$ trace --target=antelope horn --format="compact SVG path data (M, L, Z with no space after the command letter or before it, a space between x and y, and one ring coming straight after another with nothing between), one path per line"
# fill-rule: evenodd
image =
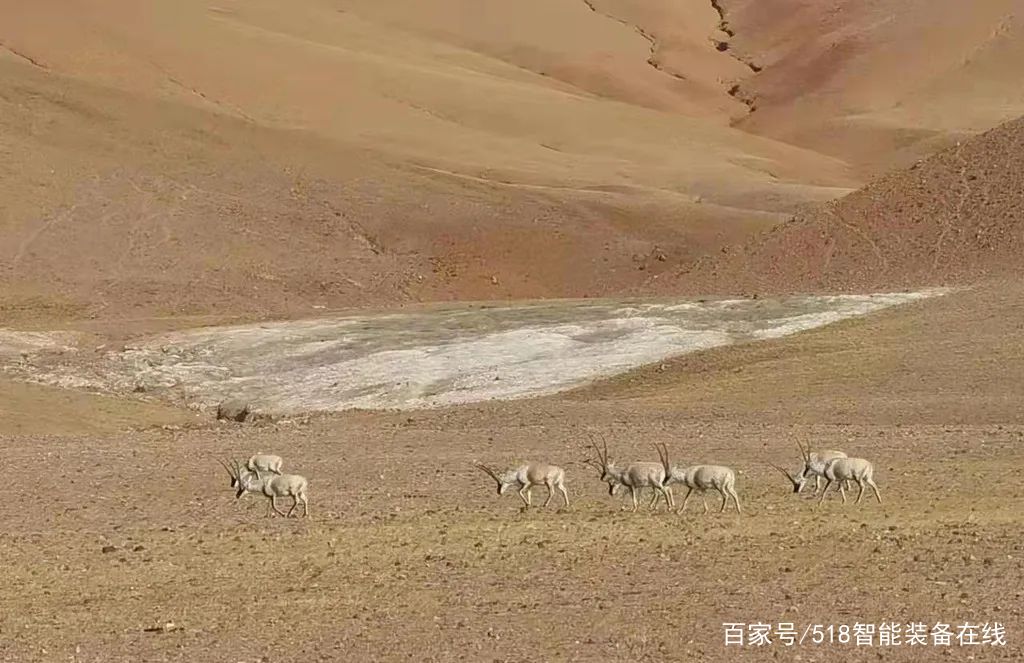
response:
M228 473L233 480L235 476L231 469L222 459L218 458L217 461Z
M788 471L769 461L766 461L768 465L772 467L784 475L794 486L798 486L800 482L793 478L793 477Z
M478 463L474 463L474 466L488 474L492 478L496 481L500 483L500 480L495 471L489 467L485 465Z
M801 459L805 462L809 462L810 458L809 447L805 450L804 446L798 440L794 440L797 445L801 455Z
M593 434L588 432L588 436L591 441L591 446L594 450L598 457L598 461L601 465L603 467L607 465L607 454L603 455L600 448L598 447L594 438Z
M658 452L661 461L665 469L666 477L670 472L670 464L667 450L667 446L664 442L659 444L655 444L655 447Z

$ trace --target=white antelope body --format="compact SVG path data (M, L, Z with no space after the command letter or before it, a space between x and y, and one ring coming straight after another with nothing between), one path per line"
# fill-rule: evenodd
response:
M677 513L683 512L694 489L700 492L705 515L709 511L705 498L705 491L714 489L722 495L720 513L725 511L729 498L733 500L738 513L742 513L735 487L735 472L730 468L718 465L697 465L683 468L672 467L668 477L666 483L680 483L689 488Z
M282 458L276 455L257 453L249 458L245 467L251 472L271 473L279 475L282 474L281 470L283 462Z
M825 468L829 462L835 459L848 457L846 453L838 450L822 450L815 452L809 452L809 448L805 458L804 467L800 477L800 485L796 492L800 492L812 476L814 478L815 486L813 495L817 495L819 491L821 479L825 477Z
M308 489L308 480L304 477L298 475L284 474L270 474L262 477L258 471L244 471L237 461L232 460L233 468L225 465L232 477L232 485L236 490L236 499L240 498L247 493L261 494L268 498L269 502L267 515L270 515L270 509L282 516L289 517L301 501L303 508L303 517L308 517L309 513L307 493ZM278 509L276 499L290 496L294 500L291 507L286 514Z
M828 463L835 459L848 457L845 452L837 450L820 450L813 453L808 445L807 449L797 440L797 445L800 452L802 467L796 474L792 474L786 470L772 463L768 463L788 478L793 485L793 492L799 494L803 489L812 476L815 482L815 487L812 496L818 495L820 488L820 480L825 477L825 469Z
M824 474L826 479L826 483L818 502L819 506L824 499L828 489L832 483L837 483L844 505L847 501L843 486L845 481L851 480L857 483L859 487L858 497L854 504L860 504L865 490L865 484L871 487L879 504L882 503L879 490L873 479L874 468L872 463L864 458L835 458L825 466Z
M647 486L655 490L651 506L655 504L659 493L665 500L666 505L670 510L675 506L671 490L665 483L670 470L666 447L662 445L655 445L661 459L661 463L649 462L635 462L621 469L608 459L607 441L604 441L603 453L592 441L592 446L598 457L597 461L592 463L601 473L600 480L609 483L609 495L613 496L620 485L629 488L633 504L632 511L636 513L639 503L639 492Z
M540 463L528 463L499 473L489 466L481 464L474 464L477 468L483 471L496 481L498 495L503 495L509 487L518 487L518 493L527 508L532 505L531 488L536 485L543 485L547 488L548 496L543 506L547 507L551 501L556 488L563 497L565 507L569 507L569 498L565 485L565 471L561 467Z

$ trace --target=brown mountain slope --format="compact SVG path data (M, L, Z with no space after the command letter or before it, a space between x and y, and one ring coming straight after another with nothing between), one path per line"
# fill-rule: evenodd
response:
M709 83L690 85L648 64L652 44L634 28L578 2L488 3L486 10L450 0L398 15L380 3L258 0L211 4L196 1L0 2L0 169L0 296L4 322L37 314L110 317L196 314L301 315L320 307L364 306L433 299L602 295L639 284L651 271L687 261L778 222L800 202L828 200L855 184L840 161L728 127L729 96ZM691 31L716 30L705 11ZM704 43L704 57L732 61Z
M1019 118L879 180L838 201L825 204L738 247L726 249L717 257L707 258L669 279L659 278L660 288L688 292L768 292L825 290L848 291L880 290L970 283L985 278L1024 274L1024 118Z
M761 69L739 81L739 95L753 101L757 110L739 122L740 128L843 158L870 176L906 164L966 136L980 132L1024 113L1024 8L1018 0L720 0L728 30L735 35L729 39L730 50Z
M49 318L208 315L304 315L324 307L371 306L423 300L607 295L641 288L650 275L670 272L770 228L804 205L829 200L862 183L854 168L875 168L1021 111L1018 23L1012 0L958 3L767 0L763 3L650 0L492 0L372 1L182 0L0 3L0 325Z

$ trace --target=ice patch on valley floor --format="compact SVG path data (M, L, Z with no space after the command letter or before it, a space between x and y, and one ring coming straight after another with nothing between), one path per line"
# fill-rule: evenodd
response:
M673 356L737 342L776 338L943 293L940 289L919 292L866 295L806 296L779 299L671 301L555 301L497 306L475 306L375 315L362 315L192 330L161 335L122 351L107 353L99 363L88 368L67 366L34 372L33 379L49 383L125 393L138 392L165 397L197 407L212 407L226 399L242 399L256 412L281 414L352 409L412 409L437 407L497 399L515 399L559 392Z
M40 352L74 352L80 336L72 332L32 331L23 331L4 329L0 329L0 359L6 360L19 359L25 359Z

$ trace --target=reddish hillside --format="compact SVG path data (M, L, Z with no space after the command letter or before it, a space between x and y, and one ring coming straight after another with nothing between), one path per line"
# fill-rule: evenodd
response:
M665 50L608 6L575 0L477 3L466 0L372 2L361 0L208 2L177 0L66 3L49 1L5 4L0 41L0 326L51 324L45 319L212 316L306 316L325 309L445 300L613 295L772 226L803 203L829 200L859 184L843 162L728 126L744 106L727 93L738 64L711 43L719 21L713 9L674 14Z
M958 137L971 136L1024 114L1020 63L1024 57L1024 31L1019 0L899 0L719 0L729 38L729 52L751 63L759 71L739 79L736 94L757 108L736 125L745 130L841 158L871 178L950 146Z
M816 208L740 246L702 260L660 285L662 290L693 292L772 292L830 290L843 291L888 290L924 286L963 284L990 277L1024 274L1024 118L1019 118L877 181L841 199Z
M124 320L192 317L301 317L339 308L391 306L422 301L606 296L639 291L656 274L658 284L701 258L750 241L800 210L849 193L873 176L1024 113L1019 0L721 0L693 4L662 0L391 0L252 0L214 3L198 0L74 2L5 2L0 43L0 326L45 326L68 319ZM960 188L936 185L954 207ZM943 245L938 262L954 259Z

